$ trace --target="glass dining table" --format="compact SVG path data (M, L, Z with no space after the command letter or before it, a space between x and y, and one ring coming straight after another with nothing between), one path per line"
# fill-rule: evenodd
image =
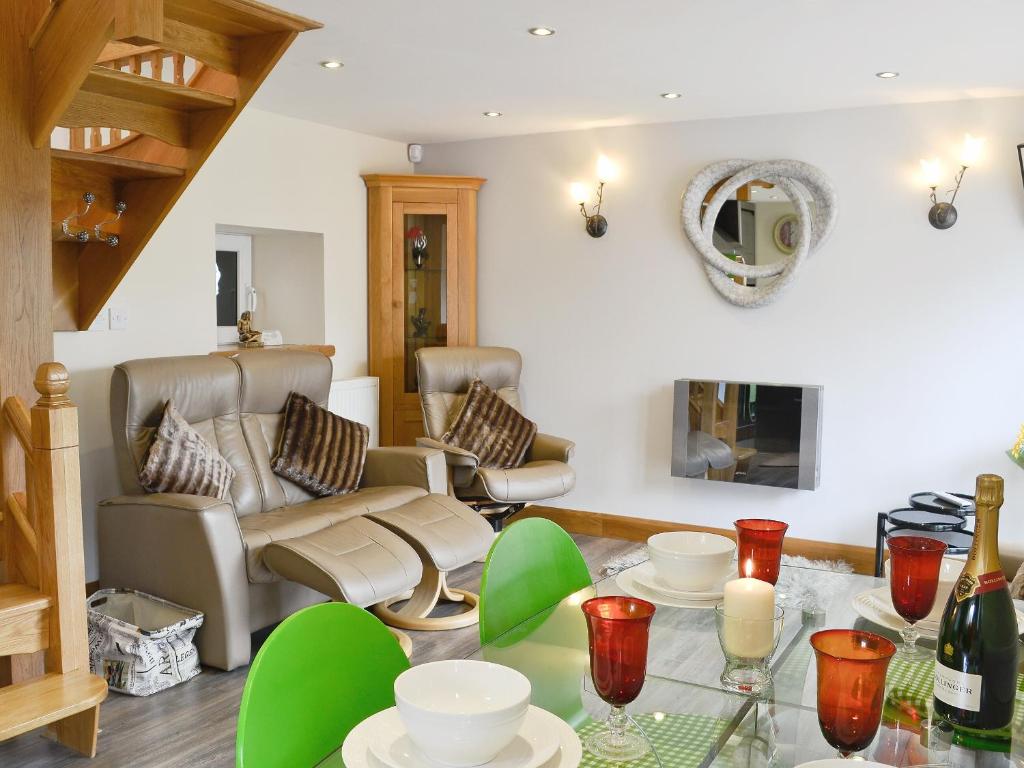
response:
M629 764L630 768L787 767L837 755L820 733L816 709L816 665L808 637L821 628L852 628L868 630L898 640L898 633L863 617L853 604L856 598L863 605L865 593L886 587L887 581L873 577L783 565L777 587L778 602L785 610L783 633L772 661L773 688L756 696L724 690L719 679L725 663L718 639L713 609L658 606L651 629L646 683L640 697L626 709L653 746L650 754ZM602 726L609 709L596 694L590 677L587 630L580 604L593 595L626 594L627 574L608 577L539 613L475 651L469 658L499 663L517 669L531 679L533 703L563 718L583 737ZM1018 675L1018 714L1005 740L983 751L967 744L945 725L931 718L933 661L907 662L896 657L890 664L882 723L874 742L860 756L893 766L944 765L983 768L1024 765L1024 684ZM580 768L612 768L612 764L585 754ZM341 766L340 752L322 763L323 768ZM934 648L934 642L923 638L919 643Z

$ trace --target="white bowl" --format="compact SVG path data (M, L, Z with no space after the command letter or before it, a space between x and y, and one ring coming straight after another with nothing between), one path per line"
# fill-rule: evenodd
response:
M935 602L931 611L921 622L926 623L939 623L950 595L965 565L965 560L947 556L942 559L941 564ZM884 570L886 578L890 578L891 559L885 559Z
M717 534L684 531L659 533L649 538L647 542L651 561L657 574L672 588L686 591L705 590L715 583L726 573L735 551L735 544L731 539Z
M394 685L398 713L410 738L426 757L441 764L458 768L480 765L491 760L512 741L521 728L530 704L531 684L523 674L508 667L488 662L464 660L434 662L413 667L399 675Z

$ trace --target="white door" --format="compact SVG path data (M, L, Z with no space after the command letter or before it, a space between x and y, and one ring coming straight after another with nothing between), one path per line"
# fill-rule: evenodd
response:
M216 299L218 334L218 344L228 344L238 341L237 323L242 311L255 311L257 302L256 292L252 282L252 239L250 235L240 234L222 234L218 233L216 237Z

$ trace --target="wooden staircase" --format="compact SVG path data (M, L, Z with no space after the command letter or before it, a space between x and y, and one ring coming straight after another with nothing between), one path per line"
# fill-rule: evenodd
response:
M33 40L33 61L39 85L31 139L38 148L50 141L53 232L53 317L55 330L85 330L93 322L150 238L253 94L297 35L321 25L252 0L55 0ZM63 235L60 220L76 209L87 190L98 196L94 211L79 223L87 227L109 218L115 201L128 203L123 219L103 230L119 237L116 248L99 241L80 243ZM58 68L55 55L69 44L75 49Z
M8 495L0 539L5 577L0 586L0 659L4 660L0 693L0 741L49 724L58 741L85 755L95 755L99 708L107 693L106 681L89 673L79 471L77 410L66 395L70 384L66 369L55 362L40 366L34 383L40 398L31 411L18 396L5 400L2 413L24 455L26 490Z

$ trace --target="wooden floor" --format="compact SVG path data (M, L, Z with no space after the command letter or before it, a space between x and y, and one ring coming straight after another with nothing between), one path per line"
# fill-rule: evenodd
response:
M100 735L97 757L91 760L76 755L46 737L42 729L0 744L0 765L4 768L57 768L65 766L87 766L95 768L228 768L234 765L235 730L239 704L248 668L242 668L229 673L208 669L190 682L147 698L137 698L111 693L101 709ZM413 663L467 656L478 648L477 626L459 630L440 632L412 632L414 647ZM634 542L574 535L596 578L603 563L614 556L637 548ZM478 591L482 565L472 564L452 574L451 585Z

